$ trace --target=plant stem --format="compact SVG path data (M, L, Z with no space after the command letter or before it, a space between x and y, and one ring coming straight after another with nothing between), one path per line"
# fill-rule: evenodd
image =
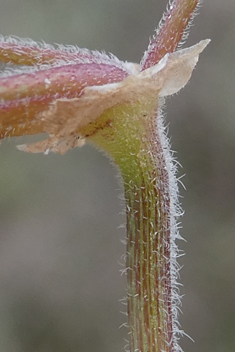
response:
M193 17L196 8L200 1L198 0L173 0L169 5L167 11L160 22L159 27L157 31L157 35L153 38L150 44L147 53L147 57L145 54L141 63L141 70L144 70L154 64L156 64L168 53L175 51L183 38L183 42L187 36L187 32L186 29Z
M155 165L156 160L152 160L152 170L144 176L141 184L134 184L130 183L125 185L126 203L127 225L127 260L128 300L128 311L130 334L131 351L139 350L143 352L156 351L173 351L172 309L171 298L170 255L170 233L169 206L170 202L168 189L166 187L167 176ZM164 163L164 159L159 161Z
M145 146L146 150L146 160L149 160L148 165L148 171L144 166L140 171L140 182L134 183L130 181L125 183L126 206L127 222L127 265L128 295L128 315L130 334L131 351L151 352L170 351L174 351L173 340L172 303L172 299L170 251L171 244L170 233L170 207L169 184L162 147L159 142L159 135L155 133L149 135L149 144ZM156 127L152 130L156 131Z
M175 352L176 339L173 333L175 324L172 304L173 300L172 283L172 227L171 204L169 182L169 168L165 159L166 150L163 146L165 137L163 134L160 117L157 112L156 101L149 99L124 109L116 106L108 115L113 117L107 122L107 116L104 115L83 132L94 143L109 153L120 168L124 184L126 203L127 229L127 257L126 262L128 287L127 291L128 305L128 319L131 351L152 352Z

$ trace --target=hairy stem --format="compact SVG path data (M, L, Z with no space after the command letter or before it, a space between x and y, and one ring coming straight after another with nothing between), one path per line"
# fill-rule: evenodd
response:
M172 314L172 299L170 250L171 246L170 231L170 207L169 182L162 148L159 142L159 136L156 132L148 135L148 144L143 147L140 163L146 160L146 164L140 170L140 175L139 182L135 183L131 181L125 183L126 206L127 222L127 269L128 291L128 313L130 336L131 351L153 352L168 351L174 351L173 327ZM155 127L152 131L156 131Z
M108 117L113 116L108 122L105 114L83 131L91 141L109 153L120 168L124 184L126 203L127 227L127 257L126 262L128 287L127 291L128 307L128 319L131 351L152 352L174 352L177 343L174 331L175 324L173 310L172 273L171 204L169 184L169 170L165 158L166 151L162 145L163 131L159 130L159 121L161 117L157 116L158 109L155 101L143 102L124 109L117 107L108 112ZM124 117L128 109L128 118Z
M128 295L128 311L130 334L131 351L139 350L143 352L156 351L173 351L173 334L170 265L170 215L169 217L170 203L168 184L168 178L165 171L160 169L156 164L156 160L152 159L152 167L149 171L142 175L142 180L139 184L127 183L125 187L126 201L127 225L127 263ZM158 162L164 164L164 159L161 157ZM153 156L162 155L153 153Z
M146 53L143 58L141 64L141 70L144 70L154 64L157 64L167 53L174 52L177 48L179 44L182 39L187 36L186 30L192 18L196 8L200 1L198 0L173 0L168 6L167 12L165 14L162 18L157 31L157 35L153 38Z

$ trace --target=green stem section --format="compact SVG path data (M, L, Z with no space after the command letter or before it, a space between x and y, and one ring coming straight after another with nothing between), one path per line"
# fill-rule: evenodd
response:
M127 230L127 263L128 295L128 315L130 334L131 351L153 352L154 351L173 351L173 331L171 318L172 314L171 295L170 260L170 248L169 195L165 187L161 182L167 180L163 174L159 174L159 170L152 168L152 174L144 174L143 181L140 185L126 184L125 188L126 198ZM152 182L149 182L152 175ZM157 179L154 177L158 174Z
M128 316L130 343L131 352L139 351L144 352L175 352L175 339L173 335L173 325L171 271L170 207L169 184L169 177L164 154L157 126L157 109L156 99L145 100L132 105L113 108L88 127L84 133L93 143L109 153L121 170L125 191L127 223L127 274L128 288L127 292L128 304Z

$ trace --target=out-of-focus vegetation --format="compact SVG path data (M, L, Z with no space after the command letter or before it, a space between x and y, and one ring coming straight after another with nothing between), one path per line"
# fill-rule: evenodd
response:
M23 142L19 140L2 142L0 150L0 351L9 352L95 352L115 352L122 351L126 329L117 329L127 318L118 312L125 309L117 300L125 296L125 280L119 273L121 256L125 251L124 245L119 241L125 237L125 231L117 227L125 221L119 201L120 188L114 169L102 154L88 146L74 150L63 156L51 154L47 156L25 154L15 149L15 145ZM167 100L167 120L172 138L172 148L178 152L178 158L183 166L178 175L186 174L183 181L187 188L186 193L181 187L182 203L186 213L182 219L183 227L181 234L188 241L179 243L187 255L179 261L183 266L180 280L184 285L180 293L185 294L181 319L184 330L195 339L195 343L184 337L181 344L186 351L229 352L234 350L235 306L234 300L235 284L235 152L235 91L234 68L235 0L206 0L200 10L200 15L194 20L187 46L205 38L211 38L212 42L200 58L198 66L189 85L177 96ZM52 43L66 43L114 53L123 60L138 62L147 45L148 41L166 6L166 0L49 0L0 0L0 33L4 35L12 34Z

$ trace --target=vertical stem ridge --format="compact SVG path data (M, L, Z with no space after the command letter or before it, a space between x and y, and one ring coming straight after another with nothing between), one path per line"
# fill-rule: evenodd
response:
M96 122L95 126L89 125L96 133L90 133L90 140L101 148L109 152L120 169L123 179L126 202L127 230L127 254L126 258L127 274L127 283L128 317L130 348L130 352L179 352L176 333L177 324L175 311L174 280L176 275L174 271L175 266L174 262L175 254L174 238L177 236L174 232L174 216L173 212L175 199L169 199L172 194L172 186L168 178L172 170L166 137L164 135L161 118L157 112L157 101L153 100L140 101L134 105L128 106L128 118L122 113L122 107L116 106L112 111L112 125L109 131L110 135ZM107 118L104 114L102 119Z
M144 165L142 168L142 180L140 184L132 185L132 193L128 188L128 183L125 183L126 191L127 233L128 300L128 305L131 351L152 352L174 352L173 339L172 306L172 296L170 252L171 243L170 234L170 210L169 181L162 148L159 142L159 136L156 136L155 130L151 143L146 150L151 150L153 155L149 158L151 165Z

